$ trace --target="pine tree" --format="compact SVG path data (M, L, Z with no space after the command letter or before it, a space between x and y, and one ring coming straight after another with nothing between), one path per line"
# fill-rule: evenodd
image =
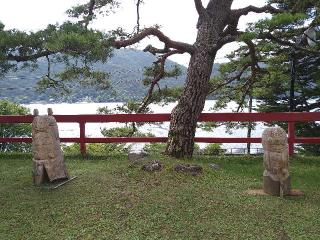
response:
M255 98L258 103L256 110L262 112L277 112L290 111L290 89L294 82L294 89L293 110L300 112L319 111L320 107L320 71L318 67L320 62L320 44L316 41L311 47L307 45L308 39L306 35L306 30L314 27L319 24L319 16L318 11L319 5L319 1L269 1L273 4L276 4L279 9L286 12L274 15L269 19L265 19L253 24L248 28L248 32L244 33L241 37L246 44L241 47L233 53L229 55L229 62L221 66L222 75L219 79L215 79L212 83L218 86L227 81L231 84L225 86L219 90L220 98L217 103L217 107L223 107L228 101L235 101L239 106L237 111L250 106L250 99ZM296 125L297 136L319 136L320 129L319 123L300 123ZM319 151L315 145L304 145L305 150ZM294 62L295 72L291 72L293 65ZM230 92L234 92L231 96ZM282 123L278 123L284 127Z
M161 49L149 46L144 50L157 55L164 61L169 55L186 53L190 54L190 59L186 82L181 94L177 105L172 111L166 154L176 157L191 157L193 153L194 139L198 119L203 109L205 101L211 86L209 82L213 64L217 53L225 44L236 41L244 42L261 46L264 42L264 48L270 44L275 43L280 46L292 46L291 38L293 33L304 28L303 22L307 23L306 18L312 19L311 24L318 23L318 1L271 1L266 6L260 7L249 6L239 9L230 9L234 0L209 0L206 7L201 0L194 0L195 8L198 14L197 37L194 44L175 41L166 36L157 26L141 29L139 22L139 7L143 0L136 0L137 18L136 32L126 33L121 29L105 33L90 29L90 22L101 14L108 14L118 6L119 2L112 0L90 0L88 3L76 6L68 11L69 16L78 19L76 23L66 22L60 26L52 25L43 30L32 33L27 33L16 30L5 30L1 24L0 31L0 57L1 73L5 74L8 70L18 67L17 63L22 62L32 65L36 64L36 60L42 57L46 58L48 63L48 73L39 84L40 89L47 86L59 89L63 92L68 92L72 86L72 80L77 80L81 84L86 85L96 84L103 88L109 87L107 73L94 71L91 65L97 61L107 61L113 48L121 48L130 46L150 36L156 37L165 46ZM237 29L239 19L251 12L260 13L273 13L271 20L261 21L250 29L244 34ZM63 62L66 66L65 71L53 74L51 64L56 61ZM272 56L274 50L267 52L261 49L260 51ZM156 86L151 83L150 88ZM152 82L156 82L155 78Z

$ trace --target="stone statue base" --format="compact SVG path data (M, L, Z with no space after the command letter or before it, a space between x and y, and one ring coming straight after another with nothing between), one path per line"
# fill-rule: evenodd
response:
M248 189L245 193L249 195L258 196L272 196L272 195L265 193L263 189ZM286 196L295 197L303 196L305 194L299 189L291 189L290 193Z
M44 162L42 161L33 161L33 181L34 185L39 186L44 183L50 181L46 171L44 167Z
M59 165L62 163L57 163L55 164L50 162L46 160L36 160L38 161L33 160L33 181L34 185L39 186L43 184L55 182L53 181L63 181L69 179L69 176L67 170L66 170L64 165Z
M263 191L268 194L275 196L280 196L280 181L276 181L274 180L269 176L263 176ZM290 176L284 181L283 186L283 195L290 195L291 189L291 185Z

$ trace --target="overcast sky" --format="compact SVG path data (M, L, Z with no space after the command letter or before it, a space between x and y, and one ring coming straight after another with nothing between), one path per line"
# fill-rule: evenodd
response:
M66 10L74 5L86 2L89 0L0 0L0 21L6 25L6 29L16 28L20 30L31 31L43 28L50 24L60 23L67 19ZM141 5L141 26L150 26L156 24L162 26L161 30L173 40L194 43L196 36L196 30L197 14L195 9L193 0L145 0L145 4ZM136 22L136 16L134 0L124 0L117 12L110 16L99 19L93 22L92 27L102 30L109 30L121 26L128 30L132 30ZM232 8L241 8L250 5L261 6L265 5L265 0L235 0ZM239 29L244 29L247 22L253 22L262 17L266 17L266 14L250 14L240 19ZM223 61L226 53L238 45L232 44L223 48L218 54L217 61ZM173 59L181 64L187 65L189 59L188 55L172 57ZM135 47L141 48L145 45L147 40ZM155 40L151 43L160 47ZM209 0L203 0L204 6Z

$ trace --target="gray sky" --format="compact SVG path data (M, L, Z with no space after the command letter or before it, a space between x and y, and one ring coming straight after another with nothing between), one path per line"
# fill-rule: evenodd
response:
M87 2L89 0L0 0L0 21L6 25L6 29L15 28L28 31L37 30L45 27L49 24L60 23L67 19L66 10L72 6L81 3ZM146 27L156 24L162 26L161 30L173 40L194 43L196 36L196 30L197 14L195 9L193 0L145 0L145 4L141 6L141 25ZM132 30L136 22L136 16L134 0L125 0L115 14L101 18L93 22L92 27L102 30L109 30L121 26L128 30ZM235 0L232 8L241 8L249 5L262 6L265 4L265 0ZM266 14L250 14L240 19L239 29L244 29L247 22L253 22L262 17L266 17ZM237 44L229 44L219 51L216 62L223 61L224 54L237 47ZM174 57L171 59L187 66L190 57L186 54ZM159 47L163 46L154 39L148 39L134 47L141 48L151 41L153 45ZM205 6L209 0L203 0Z

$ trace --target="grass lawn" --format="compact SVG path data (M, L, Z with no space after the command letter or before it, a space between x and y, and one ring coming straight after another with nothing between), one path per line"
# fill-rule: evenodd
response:
M160 157L166 167L160 172L152 173L144 172L138 167L130 167L126 156L102 157L91 157L83 160L79 157L66 157L66 163L71 176L78 176L78 178L55 190L50 190L33 186L31 174L31 155L0 154L0 240L10 239L138 239L320 239L320 157L297 157L291 160L290 170L293 188L298 188L305 192L304 196L281 199L277 197L248 195L245 190L262 187L262 157L233 157L229 156L213 157L197 157L191 160L178 160ZM173 172L172 167L177 162L197 163L203 166L205 172L200 176L191 176ZM223 169L217 171L210 169L209 163L220 163Z

